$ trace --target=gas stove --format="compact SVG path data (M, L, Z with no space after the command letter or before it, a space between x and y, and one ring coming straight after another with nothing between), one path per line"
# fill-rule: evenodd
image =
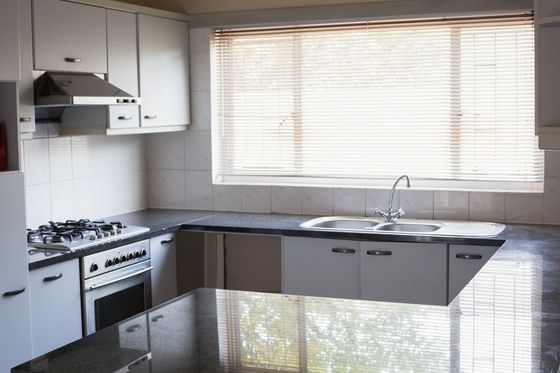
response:
M34 230L28 229L27 234L28 245L33 248L51 251L72 252L99 244L132 236L149 231L149 228L125 225L120 222L107 222L100 220L91 221L88 219L81 219L79 220L68 220L64 222L49 222L49 224L43 225Z

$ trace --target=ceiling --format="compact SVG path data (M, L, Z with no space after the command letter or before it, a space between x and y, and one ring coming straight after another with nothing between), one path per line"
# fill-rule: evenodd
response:
M396 1L394 0L119 0L123 2L189 14L202 14L239 11L273 9L311 6L341 4L363 3L387 1Z

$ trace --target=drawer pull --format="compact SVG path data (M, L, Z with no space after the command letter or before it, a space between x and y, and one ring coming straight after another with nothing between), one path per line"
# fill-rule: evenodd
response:
M132 120L132 116L130 115L126 115L122 116L118 116L118 120Z
M392 251L384 250L369 250L365 253L368 255L377 256L388 256L392 255Z
M173 242L175 240L172 238L167 240L163 240L162 239L161 244L169 244Z
M45 282L49 282L57 280L63 277L63 273L59 273L59 274L52 276L45 277L43 280Z
M131 333L139 330L140 328L141 330L141 326L138 324L136 324L131 326L126 329L126 332Z
M71 57L66 57L64 60L67 62L75 63L79 63L81 62L81 58Z
M158 315L154 317L150 320L153 322L157 322L165 318L164 317L163 315Z
M459 253L461 254L456 254L456 258L461 259L473 259L477 260L482 259L482 255L476 254L469 254Z
M23 287L23 288L11 291L10 291L3 293L3 296L6 297L10 297L15 296L21 294L25 291L25 287Z
M332 248L332 252L336 253L347 254L353 254L357 251L355 249L347 248Z
M30 123L32 120L32 118L30 117L20 117L19 120L20 123Z
M156 119L157 117L157 115L146 115L145 114L144 119Z

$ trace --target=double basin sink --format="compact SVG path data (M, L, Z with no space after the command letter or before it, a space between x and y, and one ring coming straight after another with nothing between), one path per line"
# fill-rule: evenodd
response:
M400 219L396 222L386 222L380 218L366 218L338 217L334 216L332 217L322 217L309 220L301 224L301 228L313 230L354 232L361 233L378 233L409 235L450 236L486 237L490 236L494 236L500 233L505 229L505 225L496 223L484 222L439 221L408 219Z

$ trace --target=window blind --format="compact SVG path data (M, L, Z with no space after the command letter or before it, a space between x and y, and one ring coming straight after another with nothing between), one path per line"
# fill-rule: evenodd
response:
M218 183L321 184L374 186L386 184L405 172L416 180L415 186L480 189L538 189L543 178L543 152L539 150L534 131L534 57L533 20L531 16L384 23L363 23L254 29L219 29L214 33L212 53L213 161L214 181Z

